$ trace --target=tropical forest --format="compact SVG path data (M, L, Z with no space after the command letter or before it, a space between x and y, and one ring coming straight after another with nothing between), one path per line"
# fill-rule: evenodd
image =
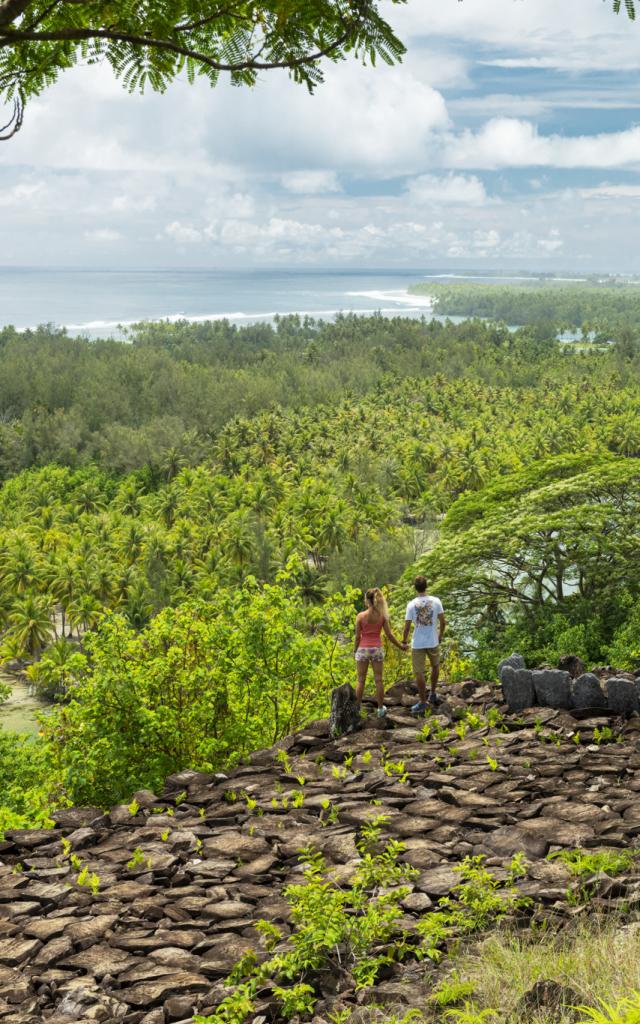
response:
M637 609L639 405L640 353L632 292L626 327L618 340L572 344L559 341L535 320L515 330L496 320L437 321L342 316L333 324L295 318L238 330L227 323L140 326L127 342L89 342L46 327L19 337L10 327L0 334L3 408L0 555L3 663L20 669L47 703L36 737L3 733L3 827L42 823L54 808L80 803L107 806L184 768L224 769L328 710L332 688L351 678L353 621L369 585L384 587L399 626L415 572L424 572L449 613L446 677L494 678L497 662L514 648L534 663L554 661L569 650L587 661L632 668L640 655L640 620ZM396 651L393 669L398 678L410 668Z

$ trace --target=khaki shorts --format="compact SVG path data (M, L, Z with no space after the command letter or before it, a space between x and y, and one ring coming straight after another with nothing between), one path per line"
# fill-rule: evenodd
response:
M412 662L414 673L419 674L424 674L427 657L432 668L438 667L440 663L440 648L437 646L432 648L416 648L412 649Z

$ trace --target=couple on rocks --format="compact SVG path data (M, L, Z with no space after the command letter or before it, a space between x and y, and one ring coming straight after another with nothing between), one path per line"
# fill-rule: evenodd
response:
M371 664L375 682L379 717L385 716L387 712L384 702L383 674L384 654L381 635L383 631L393 645L407 652L410 633L413 627L412 656L413 670L418 687L419 701L410 708L414 714L424 714L429 704L436 706L437 701L436 690L439 676L440 656L440 644L444 635L446 623L442 603L437 597L427 594L427 579L420 574L414 581L416 597L408 603L405 616L403 642L398 641L390 626L389 613L384 596L378 587L366 592L367 609L357 615L355 633L355 656L357 675L356 700L361 705L368 669ZM425 673L427 657L430 663L430 692L427 698Z

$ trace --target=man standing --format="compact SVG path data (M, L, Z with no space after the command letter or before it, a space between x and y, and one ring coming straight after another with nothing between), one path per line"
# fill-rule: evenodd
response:
M438 598L427 594L427 582L425 577L421 575L416 577L414 584L417 595L407 606L405 618L403 642L407 644L412 626L415 626L412 645L412 662L419 693L419 700L411 709L412 713L421 714L426 711L428 703L435 706L437 702L436 689L439 676L440 653L439 646L444 635L446 623L442 603ZM431 690L427 701L425 670L427 657L430 663L430 676Z

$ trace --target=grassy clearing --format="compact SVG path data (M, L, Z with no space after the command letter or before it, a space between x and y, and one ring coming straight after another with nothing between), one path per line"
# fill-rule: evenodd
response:
M499 933L490 936L456 961L456 978L473 985L472 1004L477 1011L488 1009L496 1011L496 1020L512 1023L516 1018L513 1012L520 998L538 981L551 980L570 987L580 994L582 1004L597 1008L602 1001L614 1005L640 991L640 922L624 927L619 921L591 919L560 934L545 934L533 940L527 936ZM568 1024L576 1019L574 1012L540 1011L526 1018L531 1024ZM625 1020L624 1014L618 1018L605 1015L602 1020ZM586 1019L587 1015L581 1013L579 1019ZM631 1019L640 1021L640 1015Z

